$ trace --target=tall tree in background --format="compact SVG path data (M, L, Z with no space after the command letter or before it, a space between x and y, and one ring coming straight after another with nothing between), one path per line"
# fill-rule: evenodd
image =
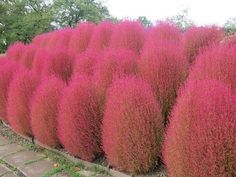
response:
M153 26L152 22L149 20L148 20L146 16L139 16L137 20L141 22L144 26L148 28L149 27Z
M235 34L236 32L236 17L232 18L229 18L224 25L224 29L226 34L229 35Z
M98 0L54 0L54 14L55 14L54 18L56 27L67 27L67 26L71 27L75 26L78 22L87 21L91 21L97 23L103 20L104 19L110 18L109 12L106 6L105 6Z
M166 20L175 24L184 31L188 28L194 25L194 23L189 17L189 9L184 9L181 11L176 15L172 17L166 19Z

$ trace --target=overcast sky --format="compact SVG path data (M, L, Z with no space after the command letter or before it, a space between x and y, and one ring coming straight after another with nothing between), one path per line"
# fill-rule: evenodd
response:
M224 24L227 19L231 17L236 17L236 0L105 0L105 4L107 5L111 15L115 16L119 18L130 18L134 19L140 16L145 16L149 19L154 22L157 20L162 20L166 18L166 17L170 17L175 15L179 12L184 9L189 9L189 14L190 18L194 20L195 23L199 25L212 24L216 24L220 25Z

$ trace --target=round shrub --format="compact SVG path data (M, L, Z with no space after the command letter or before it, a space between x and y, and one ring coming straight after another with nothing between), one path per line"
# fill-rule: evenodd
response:
M100 108L98 102L98 98L92 83L86 76L78 76L75 81L70 83L63 93L62 99L60 105L58 121L58 136L63 147L71 154L75 156L79 157L84 160L91 161L101 154L101 117Z
M68 48L69 46L69 44L71 36L73 29L71 28L67 28L60 30L58 33L56 47L63 47Z
M41 76L44 68L45 63L50 61L49 60L51 59L51 54L49 50L44 48L40 48L36 51L33 61L32 66L32 70L36 75Z
M73 52L70 51L64 48L55 48L49 52L50 58L49 56L48 60L44 60L44 66L42 72L42 76L45 77L51 76L55 76L59 78L68 83L73 73L74 56Z
M95 24L88 22L84 23L82 23L77 26L79 27L77 27L72 31L71 36L69 43L69 48L77 53L79 53L84 52L87 48L89 44L91 36L92 36L94 29L96 26Z
M104 55L98 63L96 64L94 72L94 79L98 92L102 99L104 99L106 92L107 89L110 85L113 80L123 77L127 75L132 75L136 74L137 70L137 65L136 63L138 56L132 51L124 49L109 49L104 52Z
M147 33L147 38L145 42L146 43L155 42L159 42L163 40L165 40L176 43L177 44L181 42L182 42L182 37L181 30L176 26L174 24L161 22L162 23L159 23L154 27L150 29Z
M205 48L206 47L211 45L215 43L219 43L221 39L222 39L224 35L223 30L213 26L214 27L192 27L187 30L184 35L184 53L190 63L192 63L195 59L199 52Z
M188 63L184 57L183 54L181 45L176 45L178 44L168 41L163 41L159 42L151 43L146 43L143 50L141 54L141 58L138 65L139 70L141 77L149 83L153 89L155 93L157 100L160 101L160 105L164 116L167 117L171 107L175 100L178 90L184 81L187 76L188 70Z
M236 131L236 106L235 102L236 100L230 88L218 81L204 80L206 81L189 81L186 87L182 92L172 113L169 126L168 126L165 138L163 154L169 177L203 177L236 176L236 171L235 165L236 163L236 141L235 137Z
M218 47L214 47L210 48L203 53L201 54L197 57L195 65L194 64L190 73L189 78L191 80L206 80L208 79L219 80L227 84L234 90L236 89L236 69L235 71L236 65L236 52L235 48L226 46L222 46Z
M1 61L0 66L0 119L6 122L7 122L7 106L8 94L8 90L9 86L14 74L18 68L18 64L10 60L6 59L1 59L5 61Z
M37 50L37 46L36 46L32 44L25 46L24 50L22 51L22 55L20 61L23 65L29 69L33 68L32 67L33 62L35 54Z
M109 45L111 36L113 31L114 25L113 23L106 21L102 22L95 28L95 29L92 36L89 44L89 48L96 50L101 50L108 47Z
M102 56L102 53L95 50L90 49L76 56L75 61L74 72L73 70L74 75L79 75L77 74L92 76L94 73L94 68L96 64L96 63L100 61Z
M127 49L132 50L135 52L139 53L141 50L142 49L145 37L145 31L143 26L140 22L132 21L124 21L119 23L115 26L115 27L111 36L110 47L112 48L119 49L123 48Z
M8 98L7 114L8 120L13 130L23 135L29 136L33 135L32 134L30 123L30 101L33 93L39 83L39 79L30 71L26 69L20 69L20 70L16 72L11 82L9 87Z
M57 120L59 108L59 104L61 96L62 91L64 88L64 83L63 81L59 79L54 77L50 77L42 81L42 82L37 88L35 92L33 98L31 102L31 112L30 114L32 131L35 138L40 142L48 146L53 147L58 147L59 145L59 141L57 135Z
M134 174L147 172L155 167L158 157L160 154L160 149L164 125L164 121L158 104L150 86L143 80L132 77L127 77L116 81L115 81L108 90L108 94L106 102L105 112L103 120L103 132L102 136L103 144L103 149L110 164L120 170L124 170Z
M21 59L22 54L25 49L25 45L21 42L15 42L15 43L9 46L7 50L7 56L8 58L13 60L18 61Z

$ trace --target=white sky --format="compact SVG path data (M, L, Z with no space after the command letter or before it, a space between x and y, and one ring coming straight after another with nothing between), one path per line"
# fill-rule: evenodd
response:
M192 20L198 25L214 24L223 25L229 17L236 17L236 0L105 0L105 3L110 11L111 15L115 16L119 18L129 18L134 19L140 16L146 16L150 20L154 22L157 20L162 20L166 18L166 17L170 17L175 15L179 12L184 9L189 9L189 15Z

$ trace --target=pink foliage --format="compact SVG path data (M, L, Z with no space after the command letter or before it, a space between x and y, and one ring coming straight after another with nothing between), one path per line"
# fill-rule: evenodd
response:
M99 106L98 102L98 98L92 83L86 76L79 76L75 81L70 83L70 84L63 93L60 108L58 122L58 135L63 147L73 155L77 156L84 160L90 161L94 160L97 156L101 154L101 119L101 115Z
M177 92L187 76L188 70L188 64L183 55L182 49L181 45L176 45L178 44L172 42L163 40L155 43L151 42L145 44L144 48L141 54L141 58L139 62L139 70L142 78L146 80L150 84L154 91L157 99L160 103L163 115L166 117L170 109L174 102L177 95Z
M120 49L125 48L133 51L139 53L141 50L142 49L145 38L145 31L143 26L141 23L134 21L124 21L117 24L114 29L111 37L110 46L111 48Z
M190 73L189 78L191 80L206 80L208 79L219 80L227 84L233 89L235 90L236 88L236 48L225 46L221 46L219 47L215 47L209 48L203 53L198 56L195 65L194 64Z
M114 25L113 23L106 21L102 22L95 28L95 29L92 36L89 44L89 48L93 49L94 50L101 50L108 47L110 43L110 39L113 31Z
M69 43L69 48L75 52L78 53L84 52L87 48L89 44L91 37L96 26L95 24L87 22L88 23L82 23L77 26L79 27L77 27L72 31L71 36Z
M39 79L30 71L26 69L21 69L15 74L13 79L11 83L10 83L8 95L8 105L7 110L8 116L8 120L13 130L19 133L24 135L31 136L32 134L30 123L30 101L34 91L39 83Z
M64 82L58 78L52 77L44 80L38 87L34 93L33 100L32 98L31 105L31 110L30 114L31 120L31 124L34 137L40 142L46 145L51 147L55 147L59 146L59 141L57 137L57 120L59 108L59 105L62 91L64 88Z
M185 55L190 63L192 63L195 59L199 52L204 49L204 48L213 44L216 44L220 42L224 35L223 30L213 26L214 27L192 27L187 30L184 35L184 51Z
M121 79L114 82L109 89L106 104L105 112L103 122L103 148L110 164L118 169L127 171L132 173L132 174L148 172L149 170L153 169L160 153L160 149L162 134L164 127L164 120L161 115L161 111L150 86L143 80L132 77L128 77Z
M235 138L236 130L236 100L230 88L218 81L204 80L206 81L189 81L186 87L182 92L172 113L169 125L167 129L164 146L164 160L170 177L198 177L235 176L236 172L235 167L236 161L235 157L236 153L236 142Z
M25 45L21 42L17 42L13 44L8 47L7 52L7 57L10 59L17 61L21 60L22 54L25 49Z
M32 67L33 62L35 55L35 54L37 50L37 46L32 44L25 46L23 52L22 50L22 55L20 61L23 65L29 69L33 68Z

